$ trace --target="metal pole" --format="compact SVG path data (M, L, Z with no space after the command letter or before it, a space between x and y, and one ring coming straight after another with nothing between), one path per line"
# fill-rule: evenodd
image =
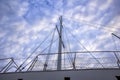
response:
M4 71L11 63L12 62L12 58L4 58L6 59L2 59L0 60L10 59L10 60L6 66L2 68L2 70L0 72Z
M62 50L62 26L63 28L62 23L62 16L58 19L60 19L60 27L59 36L59 40L58 53L58 59L57 66L57 70L61 70L61 64L62 54L61 56Z
M33 68L35 64L38 59L38 56L35 57L35 58L27 70L27 71L31 71Z
M120 61L115 51L114 54L117 60L117 64L120 69L120 64L119 66L120 62ZM119 40L120 38L120 37L113 33L112 34L112 35L118 38Z
M113 33L111 34L120 39L120 37Z
M115 57L117 60L117 64L119 69L120 68L120 64L119 66L120 62L120 61L116 53L114 52Z
M73 69L76 69L76 62L75 64L76 60L76 54L75 52L74 59L72 65L73 65Z

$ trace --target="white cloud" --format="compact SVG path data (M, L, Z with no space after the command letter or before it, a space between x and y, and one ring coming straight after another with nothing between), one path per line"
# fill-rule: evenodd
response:
M5 36L6 34L7 33L0 30L1 31L0 34L0 38L6 37Z
M114 0L107 0L105 3L101 4L100 8L99 6L100 10L106 10L110 5L113 1Z
M107 25L109 26L105 26L114 32L119 32L120 28L120 22L119 24L120 20L120 16L118 16L114 17L114 19Z
M28 9L28 2L24 1L25 2L21 2L18 0L19 1L13 0L15 1L9 1L8 5L9 4L8 6L10 6L10 9L15 12L18 16L23 16L25 14Z
M24 37L21 37L17 38L17 42L18 40L19 45L28 44L30 41L30 36L28 35L25 36L24 34Z
M17 13L19 16L22 16L27 12L29 4L28 6L28 2L26 2L22 3L19 7L20 7Z

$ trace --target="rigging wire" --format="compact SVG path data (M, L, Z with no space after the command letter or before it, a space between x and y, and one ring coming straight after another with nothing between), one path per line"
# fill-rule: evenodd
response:
M28 67L27 71L32 70L34 66L38 59L38 57L35 57L34 60L30 61L32 62L30 66Z
M11 64L10 65L5 67L6 69L5 70L4 72L7 72L8 71L13 67L17 69L18 67L18 66L14 60L15 59L11 58ZM10 66L13 65L15 66ZM7 63L7 65L8 65L8 64ZM7 67L8 68L6 68L6 67ZM3 67L3 69L4 69L4 68Z
M120 37L116 35L113 33L112 34L112 38L116 49L117 51L117 44L116 46L117 42L116 44L115 41L114 36L120 40Z
M66 31L64 28L64 34L65 32L66 39L68 43L68 50L71 52L70 42Z
M39 53L36 57L40 55L42 53L51 46L49 45L41 51L40 54ZM30 64L26 64L25 67L28 65ZM55 42L57 40L56 38ZM31 60L32 61L35 59ZM24 67L23 68L24 70Z
M90 25L90 27L96 28L96 29L99 29L99 30L105 30L105 31L108 31L112 33L114 32L113 30L110 29L120 29L120 28L115 28L111 26L107 26L102 24L98 24L98 23L90 23L91 22L85 21L85 20L74 20L72 19L72 21L76 22L76 23L80 24L81 23L85 24L85 25ZM70 18L65 17L65 19L71 20ZM98 26L100 26L99 28ZM110 27L109 29L108 27ZM105 26L106 26L106 27ZM106 27L107 27L107 28Z
M70 43L66 30L64 28L64 31L68 45L68 49L71 53ZM70 64L73 64L72 54L69 55L68 53L68 59Z
M117 46L113 35L112 34L112 39L115 46L116 47L114 47L117 52Z
M104 68L103 64L101 63L100 62L91 52L87 50L88 49L84 46L82 44L71 32L71 31L68 30L74 39L76 39L85 50L88 51L89 54L102 66Z
M55 33L56 29L57 28L55 28L53 33L50 45L49 44L50 47L48 51L48 54L50 54L52 45L53 43ZM46 60L44 65L44 69L45 71L48 65L48 62L50 55L47 55Z
M41 55L41 53L42 53L51 46L49 44L47 47L40 52L40 54L39 54L35 57L39 57L37 56ZM52 42L54 42L58 40L58 37L57 39ZM33 58L32 62L34 60ZM35 66L35 65L36 64L32 65ZM45 53L44 55L46 55ZM48 55L49 55L49 54L48 53ZM27 65L26 64L26 66L27 66Z
M87 25L91 25L91 27L93 27L99 29L99 30L106 30L106 31L112 32L112 35L116 36L118 38L120 39L120 37L116 36L113 32L115 32L109 28L108 27L112 27L112 29L115 29L114 27L111 26L106 26L106 27L104 27L105 25L102 25L102 24L97 24L97 23L95 23L96 25L94 25L93 23L89 23L87 21L80 21L87 24ZM96 27L96 25L98 26L102 26L102 27ZM120 28L116 28L116 29L120 29ZM117 46L116 46L116 50L117 50ZM120 33L118 33L119 35ZM87 22L87 23L86 22ZM106 27L107 27L107 28ZM115 41L115 40L114 41ZM115 45L116 45L116 44Z
M44 52L48 47L50 47L50 45L45 48L44 50L41 51L41 53ZM52 42L54 42L58 40L58 38ZM41 54L38 54L37 56L41 55ZM45 56L46 54L44 54ZM51 55L49 54L49 55ZM43 55L43 54L42 55Z
M18 68L16 71L17 72L25 63L35 52L42 44L46 41L50 34L52 34L52 30L49 35L48 33L48 36L46 37L45 38L41 43L37 46L27 58Z
M63 58L62 59L63 61L62 61L62 64L63 64L63 69L65 69L65 64L66 62L65 62L65 54L62 54L63 55ZM66 51L66 48L65 45L63 41L65 41L64 39L66 38L64 38L64 31L63 31L63 37L62 38L63 39L62 42L64 44L63 52ZM63 29L64 30L64 29Z
M114 54L114 55L117 60L117 64L120 69L120 61L117 54L116 53L115 51ZM114 43L116 51L117 51L117 46L115 42L114 35L112 35L112 39Z

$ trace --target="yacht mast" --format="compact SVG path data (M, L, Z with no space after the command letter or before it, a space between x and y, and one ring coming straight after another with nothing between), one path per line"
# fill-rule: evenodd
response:
M62 21L62 17L61 15L59 19L60 21L60 30L58 30L59 39L58 52L58 59L57 66L57 70L61 70L61 64L62 54L61 56L62 52L62 27L63 29Z

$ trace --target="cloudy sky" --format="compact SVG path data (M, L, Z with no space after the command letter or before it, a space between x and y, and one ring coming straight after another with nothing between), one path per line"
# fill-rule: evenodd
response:
M88 50L113 50L120 49L118 45L115 46L115 42L117 44L120 42L117 38L111 35L111 33L115 33L116 35L120 36L120 31L119 33L120 27L120 0L0 0L0 58L12 57L17 58L25 58L32 53L37 46L41 43L44 38L54 30L56 23L58 26L59 22L58 19L62 14L63 18L63 25L66 33L69 39L71 51L85 50L84 47ZM42 51L45 47L49 45L48 42L50 41L49 39L47 43L46 41L45 44L39 47L38 51ZM65 35L63 40L68 40L66 39L65 39Z

